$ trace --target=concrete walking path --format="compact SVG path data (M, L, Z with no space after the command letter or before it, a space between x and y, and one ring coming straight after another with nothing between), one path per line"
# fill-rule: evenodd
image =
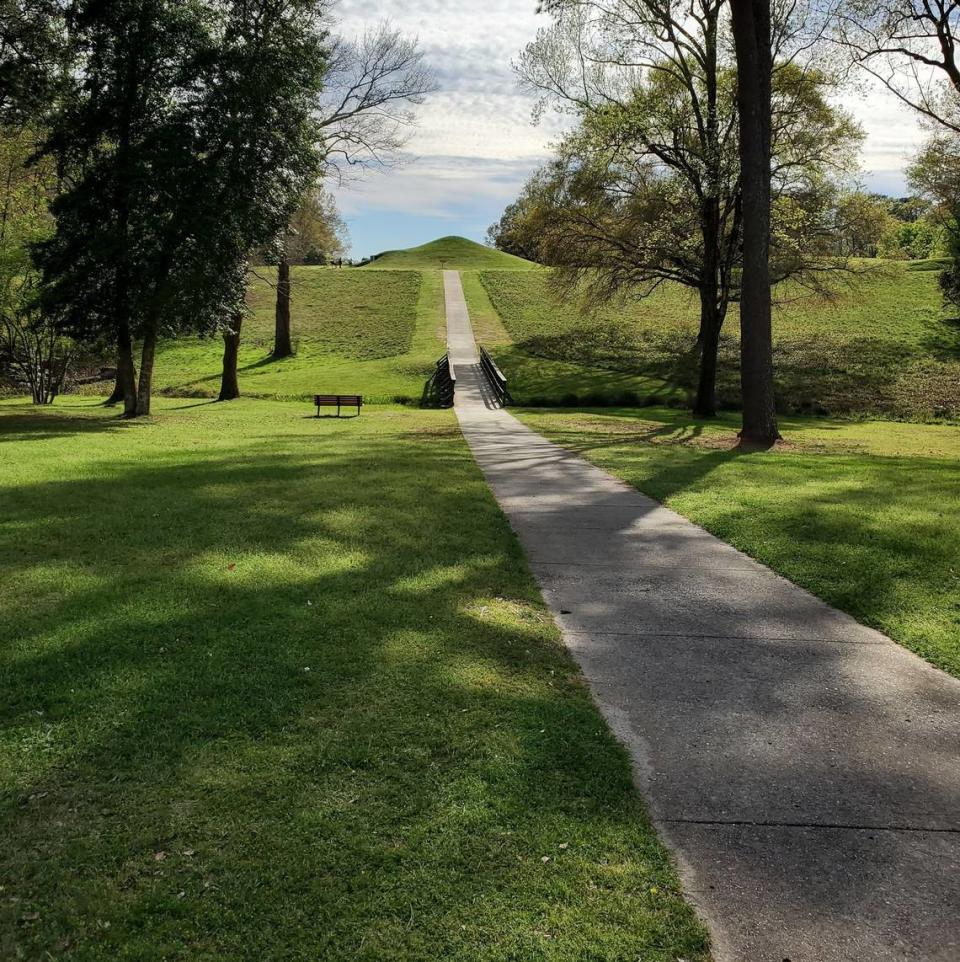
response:
M625 484L543 438L497 407L482 381L458 272L444 273L450 355L457 372L456 412L466 440L525 549L546 600L609 723L631 752L637 780L658 828L676 857L687 893L711 929L717 961L758 962L957 962L960 958L960 683Z

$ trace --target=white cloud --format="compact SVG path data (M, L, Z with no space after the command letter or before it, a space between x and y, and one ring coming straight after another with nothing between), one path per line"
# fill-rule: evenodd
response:
M510 63L548 20L536 14L536 0L491 0L456 5L447 0L340 0L333 13L341 31L348 35L361 32L376 20L386 19L406 33L418 37L441 87L418 111L418 124L409 144L410 163L402 170L369 178L340 190L338 199L348 219L381 210L457 220L460 211L482 205L487 211L510 201L531 171L548 156L548 145L560 129L555 118L536 128L531 122L533 99L517 89ZM872 88L844 102L866 130L862 167L866 181L896 190L902 183L902 170L922 137L915 119L888 94Z
M485 157L436 155L411 162L399 169L372 176L340 193L338 200L345 217L365 213L372 209L395 212L409 212L424 216L456 219L467 208L504 206L515 197L520 186L541 158L535 157L518 157L514 159L502 159Z

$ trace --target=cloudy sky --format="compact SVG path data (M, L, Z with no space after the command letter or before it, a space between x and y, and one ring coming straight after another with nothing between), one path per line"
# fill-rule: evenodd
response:
M469 0L457 4L444 0L339 0L336 17L344 34L355 35L371 24L371 18L387 19L408 34L418 37L438 80L439 88L418 111L418 125L409 146L410 160L401 170L369 176L338 191L338 202L349 227L355 256L419 244L445 234L460 234L479 241L534 168L544 159L555 130L531 124L532 101L517 90L510 62L547 20L535 13L536 0ZM876 93L851 97L848 105L866 130L862 180L871 189L894 193L904 190L902 170L919 137L914 119L887 96Z

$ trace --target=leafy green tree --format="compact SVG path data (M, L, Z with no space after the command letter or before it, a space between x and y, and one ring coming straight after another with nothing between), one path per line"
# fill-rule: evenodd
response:
M892 198L881 195L872 195L877 201L883 204L885 208L896 220L908 223L912 223L924 217L929 213L933 203L927 198L914 195L896 198Z
M697 0L689 17L655 0L569 1L555 5L556 24L526 49L518 67L524 83L576 119L576 128L565 140L543 192L547 214L538 221L541 260L557 268L556 277L569 288L586 290L588 302L646 296L664 282L678 282L696 291L700 301L700 371L694 411L704 417L714 414L716 366L720 334L730 303L739 299L743 246L743 193L741 185L735 67L730 57L726 0ZM778 216L774 238L775 278L804 274L810 283L830 252L826 239L835 190L829 174L850 164L860 133L849 117L829 104L830 79L820 71L784 61L774 77L773 203Z
M538 171L528 180L517 200L508 205L498 221L489 227L487 234L487 243L502 251L536 262L541 261L540 244L540 215L543 209L543 194L548 189L549 175L547 171Z
M940 275L940 287L947 302L960 310L960 135L945 130L930 138L908 168L909 185L933 202L933 208L928 216L940 228L952 265Z
M305 184L317 174L316 134L311 111L325 68L325 33L317 3L304 0L117 0L75 0L65 14L74 55L67 94L51 108L45 154L63 159L74 175L53 204L56 232L37 250L45 281L44 307L63 317L69 331L84 337L108 333L115 341L126 416L149 414L156 341L160 335L225 328L231 337L242 318L245 265L251 248L277 237ZM132 354L135 338L142 342L138 382Z
M891 218L891 222L883 233L877 246L879 256L892 259L923 259L931 256L938 242L938 232L935 226L926 219L909 222L901 222Z
M49 404L61 391L75 347L61 332L55 318L42 310L37 298L39 278L30 258L31 247L49 235L53 225L48 206L57 184L56 171L50 162L30 163L37 148L37 137L29 128L0 130L0 376L19 390L27 389L36 404Z
M840 196L836 206L835 229L837 252L843 256L860 257L876 257L883 238L899 226L898 221L889 211L886 199L858 191L853 191Z

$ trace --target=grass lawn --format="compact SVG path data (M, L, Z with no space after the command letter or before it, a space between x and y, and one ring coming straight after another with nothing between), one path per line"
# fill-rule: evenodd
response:
M518 546L448 413L374 407L357 419L310 419L302 405L244 399L227 405L160 398L153 419L126 424L81 397L46 411L0 402L0 958L36 960L392 960L667 962L706 959L705 934L678 893L678 882L633 790L627 758L604 725L547 615Z
M292 272L292 325L296 356L276 362L270 359L274 336L275 268L259 268L251 281L249 302L252 313L244 322L239 359L241 392L252 397L306 398L316 393L361 393L371 402L419 402L425 382L439 357L446 352L442 286L439 274L410 271L385 271L375 275L357 270L322 267L293 267ZM172 396L215 397L219 390L223 346L221 337L203 339L189 338L162 341L156 362L155 382L158 390ZM104 394L103 384L90 389Z
M782 421L787 445L768 453L741 453L734 448L738 419L729 416L714 423L696 422L687 414L661 409L634 411L610 409L578 412L526 411L520 416L532 427L639 488L864 623L873 626L960 678L960 429L951 426L876 422L857 423L795 418Z
M960 323L945 316L935 272L916 265L888 262L869 269L825 301L795 289L781 288L774 320L778 403L783 411L829 415L861 415L920 420L960 417ZM583 316L572 302L558 303L550 289L548 272L481 272L482 296L475 286L466 291L471 310L498 313L510 343L493 350L517 400L527 404L681 403L696 385L696 357L691 352L697 329L697 303L683 288L665 286L645 300ZM722 405L735 408L739 402L738 319L735 308L726 322L721 348L718 394Z
M442 268L454 270L540 270L539 265L516 256L502 252L459 236L446 236L417 247L383 252L373 262L364 266L363 270L394 269L437 270Z

